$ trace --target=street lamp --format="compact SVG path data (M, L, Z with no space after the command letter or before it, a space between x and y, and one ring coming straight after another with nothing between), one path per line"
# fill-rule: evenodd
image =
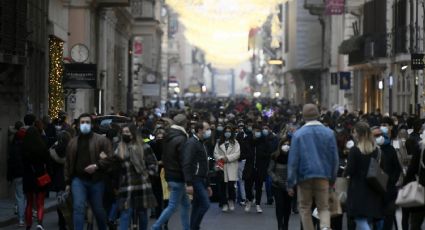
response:
M403 71L407 69L408 67L408 65L404 65L401 67L401 71L402 69Z
M389 111L391 117L392 114L392 91L393 81L393 77L391 74L389 77Z

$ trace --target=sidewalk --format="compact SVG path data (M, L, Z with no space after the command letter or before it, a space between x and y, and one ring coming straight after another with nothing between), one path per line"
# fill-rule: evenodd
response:
M17 215L13 214L15 213L15 200L13 199L0 199L0 228L8 226L13 224L18 223ZM55 210L56 208L56 193L52 192L51 192L49 197L45 201L45 213L47 213Z

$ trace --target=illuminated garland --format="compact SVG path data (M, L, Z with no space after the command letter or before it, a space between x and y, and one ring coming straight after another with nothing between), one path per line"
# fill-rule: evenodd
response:
M50 36L49 43L49 90L49 109L48 113L50 118L57 118L59 111L63 110L64 104L64 99L62 82L62 78L64 70L63 63L62 58L63 60L63 48L64 42L61 40L53 36Z

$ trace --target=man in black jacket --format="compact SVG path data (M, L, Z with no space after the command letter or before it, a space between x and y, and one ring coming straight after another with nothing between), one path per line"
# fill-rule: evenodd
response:
M182 165L183 165L183 147L187 140L188 135L185 129L187 122L186 116L182 114L178 114L173 119L176 125L172 125L164 138L162 154L162 160L165 173L165 178L170 188L170 196L168 205L166 209L164 209L157 221L152 225L152 230L160 230L162 225L166 223L177 209L180 204L182 206L181 215L181 219L183 230L189 230L189 217L190 203L185 188L185 182Z
M198 230L203 217L209 208L210 204L209 198L212 194L212 190L209 186L208 177L209 168L208 161L208 154L202 140L207 139L211 136L211 132L209 124L206 122L197 122L195 126L195 134L185 143L183 158L183 170L187 187L186 192L193 195L192 211L190 221L190 230Z

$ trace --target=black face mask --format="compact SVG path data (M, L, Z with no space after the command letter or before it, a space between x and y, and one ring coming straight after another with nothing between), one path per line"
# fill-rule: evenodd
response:
M131 140L131 136L129 135L122 135L122 139L125 143L129 143Z

